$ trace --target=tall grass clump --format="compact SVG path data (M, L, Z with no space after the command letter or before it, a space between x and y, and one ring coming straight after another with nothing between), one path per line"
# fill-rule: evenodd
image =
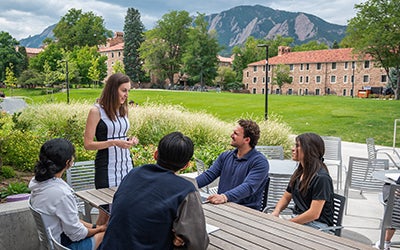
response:
M174 131L179 131L191 138L195 145L195 152L194 157L199 158L209 165L217 158L220 153L230 148L230 135L237 122L230 123L224 122L209 114L201 112L190 112L181 106L144 103L139 107L129 108L129 118L131 125L128 135L139 137L139 144L131 150L136 166L148 163L154 162L153 155L159 140L165 135ZM23 111L14 122L14 127L20 127L18 137L23 138L27 134L33 145L28 147L36 158L41 144L48 139L56 137L68 138L75 145L77 152L77 161L89 160L94 159L96 151L86 151L83 146L83 136L85 128L87 115L94 103L83 102L79 103L75 102L68 105L59 103L35 105L30 106ZM286 149L290 149L288 136L292 133L289 127L274 117L267 121L258 121L261 129L261 137L258 145L282 145ZM17 154L22 149L18 145L12 154ZM27 164L33 167L35 160L30 159ZM4 158L10 157L9 153L3 150ZM192 171L196 168L192 163L188 171ZM20 157L22 159L28 153L24 152ZM13 142L19 139L12 137ZM9 145L6 150L11 150ZM38 138L33 141L33 137Z

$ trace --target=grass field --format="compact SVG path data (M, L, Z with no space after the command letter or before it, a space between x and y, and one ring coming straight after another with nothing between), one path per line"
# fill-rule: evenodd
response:
M293 131L297 134L305 132L314 132L322 135L339 136L345 141L365 143L366 138L373 137L377 145L392 146L393 138L394 119L400 118L400 101L372 99L363 99L347 97L329 96L302 96L268 95L269 116L278 117L292 127ZM260 120L264 118L265 106L265 95L238 94L223 92L219 94L214 92L197 92L150 90L131 90L128 99L132 99L140 105L145 105L150 102L180 105L191 111L201 111L209 113L222 120L232 123L242 117L248 117ZM32 97L33 103L53 102L66 102L67 98L66 93L60 93L47 95L41 90L27 90L15 89L12 93L7 90L5 95L24 96ZM70 89L70 102L85 100L93 103L100 94L102 89ZM397 139L397 148L400 144L400 134Z

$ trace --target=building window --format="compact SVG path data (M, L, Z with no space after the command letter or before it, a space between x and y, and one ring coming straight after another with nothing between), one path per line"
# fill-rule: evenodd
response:
M302 95L302 89L299 89L299 95Z
M316 76L316 83L320 83L321 81L321 76Z
M300 69L302 72L303 68L303 64L300 64Z
M370 61L365 61L364 64L364 68L366 69L370 68Z
M290 81L292 84L293 80L293 76L290 76Z
M114 53L112 51L111 56L113 59L114 57Z
M309 77L307 75L305 78L305 82L308 83L309 83Z
M249 76L249 72L247 70L246 75L248 78Z
M265 72L266 68L266 65L263 65L262 71Z
M321 64L322 63L317 63L317 70L321 70L321 66L322 68Z
M330 88L327 88L326 93L327 94L329 95L331 91L330 92Z
M348 69L348 62L345 62L344 65L344 69Z
M301 83L303 83L303 76L300 76L299 81Z
M257 66L253 66L253 72L257 72Z
M253 77L253 83L256 83L257 81L257 77Z
M256 94L257 93L256 88L253 88L252 91L253 94Z
M280 94L279 89L278 87L275 91L276 94Z
M343 89L343 96L346 96L346 91L347 93L346 89Z
M335 70L336 68L336 62L333 62L332 65L332 70Z
M121 52L118 52L118 57L121 57Z
M369 75L364 75L363 78L363 82L365 83L369 82Z
M347 83L348 79L347 75L344 75L343 80L344 83Z
M289 65L290 71L293 71L294 69L294 65L292 64Z
M386 83L387 81L387 75L381 75L381 81L382 83Z
M306 66L306 70L309 70L309 64L307 62Z
M315 92L316 95L320 95L320 89L316 89Z
M331 83L336 83L336 76L332 75L331 78Z
M292 95L293 91L290 87L290 90L289 88L287 94L290 95Z
M268 83L270 83L270 77L268 77Z
M265 77L262 78L262 83L265 83Z
M304 94L307 95L308 95L308 89L305 89Z

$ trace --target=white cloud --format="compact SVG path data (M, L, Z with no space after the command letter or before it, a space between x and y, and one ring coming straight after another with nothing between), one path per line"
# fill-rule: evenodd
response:
M115 0L70 0L66 1L52 0L1 0L0 23L0 31L5 31L9 33L18 40L33 35L39 34L47 27L58 22L71 8L81 9L85 12L91 11L104 19L106 28L116 31L122 31L125 17L128 8L130 7L138 9L141 15L141 19L146 28L151 29L157 21L165 14L172 10L187 10L192 16L198 12L208 14L218 13L236 6L243 5L254 5L258 4L270 7L274 9L284 10L294 12L303 12L315 15L329 22L337 24L346 25L348 20L355 15L354 4L362 2L361 0L330 0L332 1L318 0L313 1L305 0L206 0L201 1L195 0L145 0L141 1Z

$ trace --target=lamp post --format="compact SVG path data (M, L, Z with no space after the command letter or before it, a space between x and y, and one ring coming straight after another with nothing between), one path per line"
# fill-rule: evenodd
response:
M354 66L355 62L353 60L352 65L352 80L351 78L352 84L352 98L354 98Z
M265 61L266 59L265 66L265 112L264 117L265 115L265 120L268 120L268 45L266 44L260 44L256 46L259 47L265 47L266 51Z
M66 65L66 80L67 96L67 104L69 104L69 81L68 72L69 74L68 69L68 60L64 59L66 60L62 60L65 61Z

